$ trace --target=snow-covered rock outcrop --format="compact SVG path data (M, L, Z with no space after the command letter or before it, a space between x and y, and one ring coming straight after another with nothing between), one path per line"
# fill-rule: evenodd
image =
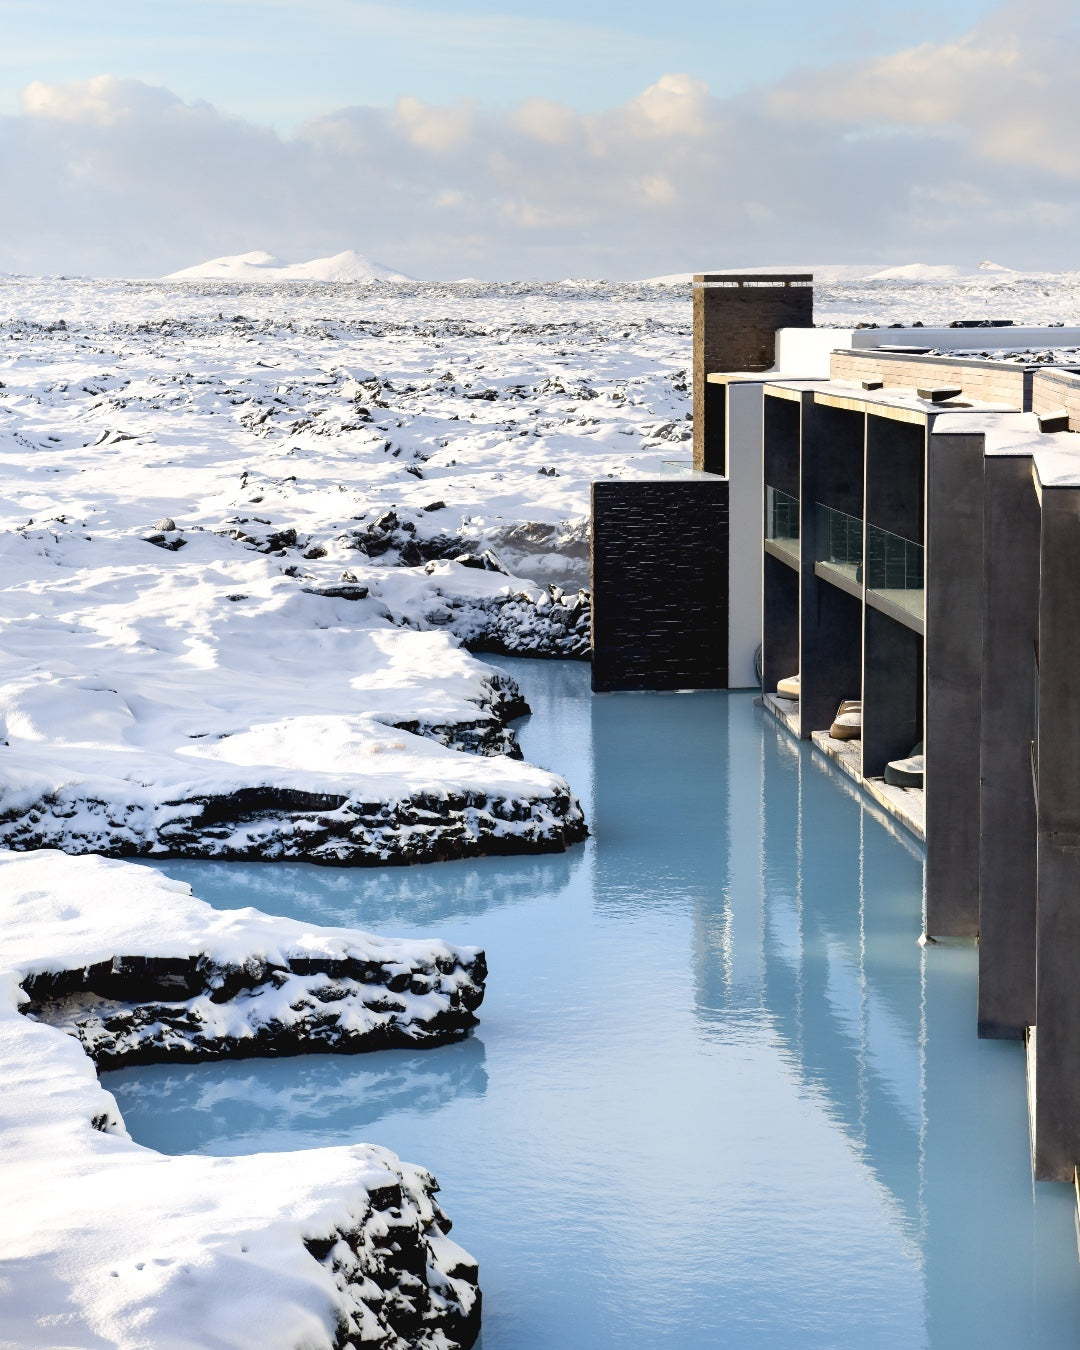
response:
M511 678L471 656L450 633L395 625L386 601L353 582L321 587L282 568L277 559L215 531L190 530L182 550L156 548L139 534L97 540L72 523L55 519L0 537L6 584L0 591L0 846L130 855L313 860L333 864L414 863L476 855L561 849L586 833L580 809L564 779L524 763L506 720L528 710Z
M432 1042L463 1034L482 995L483 953L434 941L391 941L344 929L318 929L248 910L220 913L192 898L188 887L133 864L47 853L0 855L0 1171L0 1260L9 1278L0 1301L0 1342L21 1348L112 1345L129 1350L202 1350L211 1344L238 1350L338 1350L367 1343L388 1350L450 1350L471 1345L478 1334L480 1303L475 1262L449 1238L431 1174L373 1145L237 1158L166 1157L132 1143L83 1046L102 1062ZM122 1002L144 1007L145 1016L108 1028Z
M474 1024L487 970L481 953L432 941L392 941L346 929L318 928L252 910L217 911L192 896L186 883L168 881L155 871L95 858L74 860L57 851L32 854L0 852L0 930L4 963L16 968L32 1015L75 1035L100 1068L175 1059L185 1060L442 1043L460 1036Z

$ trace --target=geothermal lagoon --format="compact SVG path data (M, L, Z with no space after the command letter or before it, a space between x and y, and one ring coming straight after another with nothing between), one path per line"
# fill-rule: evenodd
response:
M794 743L747 694L591 696L585 663L505 660L534 710L518 727L526 760L564 775L582 801L592 836L563 854L463 861L412 868L338 869L292 863L166 862L160 868L221 909L249 905L302 920L485 947L491 972L478 1026L468 1039L443 1048L125 1069L101 1075L135 1140L169 1154L264 1155L268 1187L289 1168L290 1151L373 1140L434 1171L458 1241L480 1261L484 1350L767 1347L1074 1347L1080 1340L1080 1296L1070 1188L1030 1182L1021 1047L973 1037L976 952L970 944L920 946L922 848L850 789L820 756Z

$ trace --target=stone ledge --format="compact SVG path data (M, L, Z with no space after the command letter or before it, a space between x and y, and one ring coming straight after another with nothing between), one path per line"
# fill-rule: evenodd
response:
M862 776L860 745L859 741L838 741L822 731L814 731L811 738L815 749L831 760L881 807L904 826L921 841L925 843L925 792L921 789L898 787L887 784L880 778L866 778Z

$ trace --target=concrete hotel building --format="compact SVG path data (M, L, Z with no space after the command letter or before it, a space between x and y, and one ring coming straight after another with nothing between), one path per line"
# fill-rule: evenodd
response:
M694 468L648 482L597 482L593 494L594 687L598 690L754 687L760 681L764 706L794 736L812 743L926 845L926 937L979 939L978 1034L1026 1040L1033 1163L1036 1177L1074 1181L1080 1158L1080 758L1080 366L1052 365L1050 352L1080 348L1080 329L995 327L815 329L810 275L704 274L694 285ZM886 770L921 745L924 753L923 787L886 782ZM829 734L843 700L861 702L861 734L846 740ZM777 690L797 675L797 699Z

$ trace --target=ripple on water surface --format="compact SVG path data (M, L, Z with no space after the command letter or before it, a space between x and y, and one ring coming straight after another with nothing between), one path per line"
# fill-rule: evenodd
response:
M459 1241L479 1259L485 1298L484 1350L910 1347L1053 1350L1080 1345L1080 1285L1069 1188L1029 1181L1022 1054L1017 1045L976 1041L973 947L919 948L922 853L903 833L880 822L820 760L785 737L744 694L590 696L585 665L510 661L535 710L521 734L527 758L564 773L583 800L594 837L563 856L481 860L408 869L326 870L302 865L163 863L219 908L252 904L272 912L408 936L430 933L487 947L491 973L479 1029L464 1043L439 1049L126 1070L104 1075L135 1138L167 1152L242 1153L293 1149L368 1139L434 1170Z

